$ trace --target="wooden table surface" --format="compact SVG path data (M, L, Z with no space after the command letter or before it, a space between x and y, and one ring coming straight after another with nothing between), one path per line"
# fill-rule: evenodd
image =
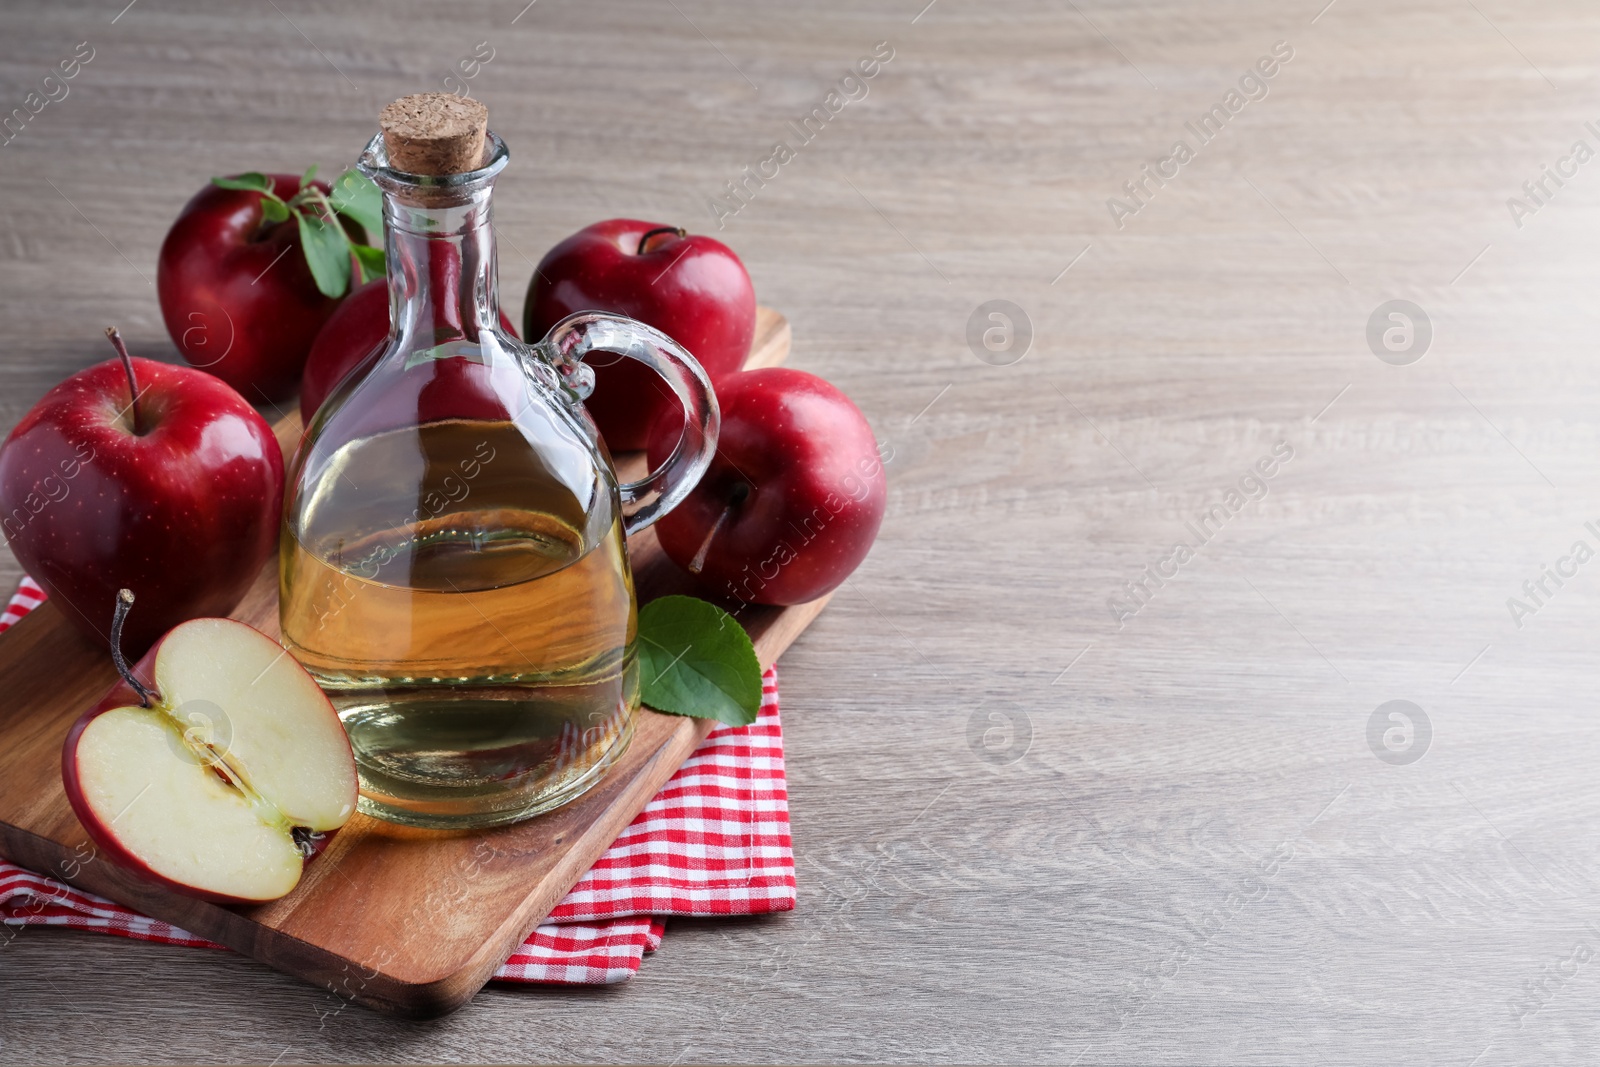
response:
M376 1016L233 955L28 928L0 949L0 1060L33 1061L871 1061L1193 1063L1541 1063L1592 1057L1600 981L1600 744L1592 629L1600 623L1594 471L1599 438L1600 11L1577 0L1260 0L737 4L727 0L360 5L267 0L228 4L108 0L8 10L0 36L0 107L11 109L83 40L95 58L0 154L0 425L9 428L52 382L109 354L100 329L115 322L138 353L174 359L150 285L164 228L210 174L351 161L389 98L434 87L483 40L495 55L471 83L514 153L497 195L503 279L512 308L541 251L588 221L627 214L718 232L709 202L786 140L796 153L720 230L794 328L792 365L824 375L853 395L893 453L889 511L876 550L781 666L800 906L767 921L678 921L632 983L604 991L492 987L456 1016L418 1025ZM894 58L807 144L789 129L882 40ZM993 300L1017 306L1010 348L981 343ZM1521 590L1548 566L1568 573L1533 600ZM1193 131L1216 104L1227 126L1207 141ZM1271 79L1246 77L1282 41Z

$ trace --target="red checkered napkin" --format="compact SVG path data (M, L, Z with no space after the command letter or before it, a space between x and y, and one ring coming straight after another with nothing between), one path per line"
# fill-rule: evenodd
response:
M496 980L531 983L608 984L626 981L638 970L644 954L660 947L667 915L697 916L759 914L793 909L795 902L795 872L790 836L776 673L769 668L764 678L762 707L757 722L745 728L718 727L541 925L495 973ZM167 944L219 948L214 943L100 897L0 860L0 944L17 935L15 927L34 925L66 926ZM44 591L27 577L0 618L1 632L47 599Z

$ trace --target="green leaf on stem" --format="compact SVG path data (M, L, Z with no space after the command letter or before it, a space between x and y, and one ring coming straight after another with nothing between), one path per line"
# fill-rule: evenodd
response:
M318 164L312 164L303 174L300 181L300 189L304 189L311 185L314 179L318 169Z
M328 221L303 209L296 212L300 237L308 265L319 290L326 296L336 298L344 296L349 288L351 276L350 242L342 227L335 221Z
M352 243L352 248L361 269L363 282L384 276L386 272L386 261L384 249L365 245Z
M749 635L733 617L707 601L687 596L665 596L642 607L638 617L638 651L643 701L658 711L719 721L731 725L746 725L755 722L762 699L762 671Z
M281 200L274 198L264 198L261 202L263 221L268 224L280 223L288 219L290 212L286 204Z
M334 210L361 226L369 243L381 243L383 232L383 204L382 193L375 184L358 171L352 169L344 172L334 182L329 200Z
M212 177L213 184L226 189L255 191L265 193L272 194L273 186L272 181L264 174L257 172L249 172L229 177Z

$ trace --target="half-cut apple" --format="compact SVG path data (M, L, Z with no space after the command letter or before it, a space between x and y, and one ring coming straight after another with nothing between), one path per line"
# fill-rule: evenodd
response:
M62 751L65 793L92 840L110 858L173 889L222 902L262 902L283 896L297 885L306 862L355 811L358 785L352 750L333 706L306 671L274 641L245 624L225 619L196 619L171 629L131 671L148 692L148 707L134 685L122 680L72 727Z

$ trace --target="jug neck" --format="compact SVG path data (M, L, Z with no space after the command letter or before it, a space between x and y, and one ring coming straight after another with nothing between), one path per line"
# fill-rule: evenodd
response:
M459 203L418 210L395 196L385 193L386 247L392 340L400 340L399 350L410 353L454 341L478 342L480 331L493 330L499 315L496 254L490 207L491 188L485 187Z
M491 212L492 184L509 157L502 141L489 134L485 164L474 172L438 177L407 174L390 168L380 135L368 146L358 165L381 189L384 199L385 242L390 310L390 351L410 358L443 345L463 342L477 346L481 334L496 332L499 318L497 259Z

